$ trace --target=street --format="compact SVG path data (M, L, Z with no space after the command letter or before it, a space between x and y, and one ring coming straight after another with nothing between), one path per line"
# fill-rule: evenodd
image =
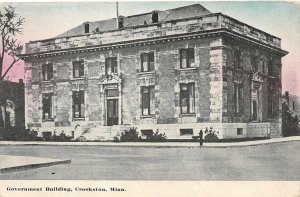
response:
M295 142L290 142L240 147L214 148L203 147L179 148L133 147L115 147L93 146L56 146L34 145L8 145L0 146L0 155L12 155L44 157L58 159L72 159L71 164L58 165L4 174L0 175L1 180L17 179L22 180L51 180L55 179L60 180L177 180L181 181L186 180L221 181L250 181L254 180L261 181L293 181L300 180L300 144L298 140Z

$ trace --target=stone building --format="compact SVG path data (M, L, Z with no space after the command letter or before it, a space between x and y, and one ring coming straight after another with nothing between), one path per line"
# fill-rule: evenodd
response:
M281 135L281 58L288 53L281 49L281 39L220 13L212 13L200 5L194 5L163 11L155 11L148 13L94 22L86 22L56 37L45 40L32 41L26 45L26 54L22 55L26 63L26 122L28 127L44 131L64 131L75 137L82 135L89 139L110 139L126 128L137 127L141 135L146 135L157 130L166 134L169 139L185 139L198 134L199 130L212 127L220 138L237 138L261 136L276 137Z

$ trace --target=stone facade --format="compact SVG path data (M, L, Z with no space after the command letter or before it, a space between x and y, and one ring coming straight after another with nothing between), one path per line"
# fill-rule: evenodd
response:
M76 137L82 135L104 139L115 136L123 129L136 126L142 135L144 130L158 130L166 134L168 138L189 138L193 135L197 135L200 129L212 128L217 131L219 138L260 137L276 137L281 135L281 57L288 53L280 49L280 39L263 32L222 14L218 13L166 21L160 21L149 24L131 26L108 31L36 41L27 44L26 52L23 56L26 63L26 111L26 122L28 127L36 128L40 131L62 131L70 133ZM74 62L79 62L83 65L82 76L75 78ZM51 65L51 78L46 81L44 68L47 63ZM74 99L74 92L82 92L81 103L77 105ZM51 96L51 110L45 107L45 101L50 102L46 96Z

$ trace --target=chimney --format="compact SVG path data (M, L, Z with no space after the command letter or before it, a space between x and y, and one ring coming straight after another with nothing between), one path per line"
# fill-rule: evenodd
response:
M120 29L124 28L124 18L123 20L124 17L123 16L119 16L118 21L118 29Z
M158 23L158 12L157 11L153 11L152 14L152 23Z
M90 33L90 24L88 22L84 24L84 30L85 34Z

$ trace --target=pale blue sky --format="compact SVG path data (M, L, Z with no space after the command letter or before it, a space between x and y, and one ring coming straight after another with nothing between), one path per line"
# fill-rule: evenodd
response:
M155 10L164 10L192 4L199 3L212 12L221 12L234 18L278 37L282 38L282 48L290 52L287 56L283 58L283 89L288 90L292 93L300 95L300 10L298 1L298 8L295 3L264 1L266 2L256 2L252 1L248 2L206 2L187 1L157 2L150 1L146 2L119 2L119 14L124 16L138 14ZM19 14L26 18L26 23L24 26L24 32L20 39L26 42L30 40L47 39L62 33L86 21L96 21L116 17L115 3L111 2L74 2L60 3L56 2L40 3L27 3L11 3L16 7Z

